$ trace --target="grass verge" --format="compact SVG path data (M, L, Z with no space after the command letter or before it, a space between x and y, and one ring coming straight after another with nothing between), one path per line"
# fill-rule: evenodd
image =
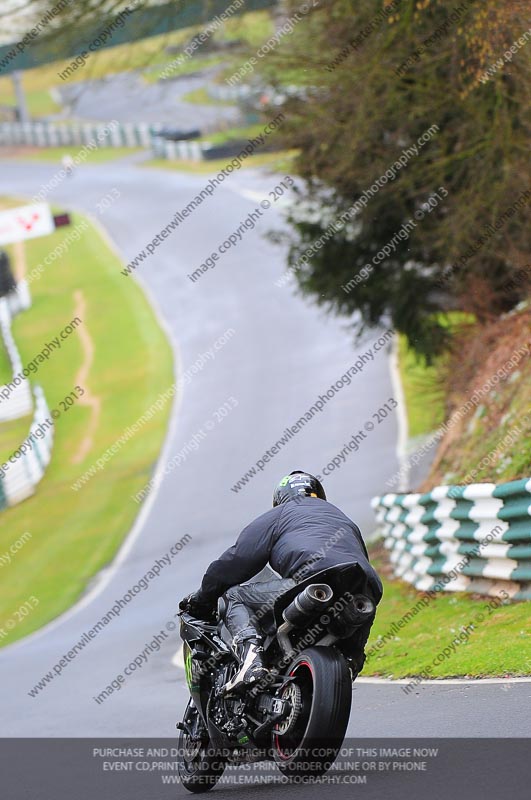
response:
M9 147L3 149L9 152L9 158L13 160L36 161L50 163L56 163L61 167L61 159L66 155L75 156L77 152L83 148L83 145L73 145L66 147L59 147L39 148L31 146ZM83 164L96 164L110 162L142 151L142 148L114 147L103 147L92 150L88 150ZM2 148L0 148L0 157L2 157Z
M88 451L80 463L74 463L80 444L90 432L92 408L77 402L56 420L52 461L34 496L1 514L0 554L27 531L32 536L6 566L1 566L0 629L31 596L38 598L38 606L0 640L2 646L22 637L61 614L81 596L91 578L111 560L134 521L139 508L130 498L148 481L159 454L170 411L169 404L146 423L83 488L76 492L70 487L173 382L173 361L170 347L143 292L134 281L124 281L120 273L121 263L92 225L77 242L71 244L65 257L56 260L40 280L32 283L33 306L14 320L14 335L24 363L28 362L76 316L76 292L81 292L86 306L82 323L40 367L33 379L43 386L50 408L60 408L60 402L79 382L78 374L87 357L79 331L90 338L95 353L83 388L102 403ZM41 261L64 237L69 229L61 228L52 235L27 242L28 269ZM73 225L79 224L82 217L73 213Z
M199 138L197 141L204 142L215 145L220 145L227 144L233 141L249 140L260 135L263 131L263 122L243 127L230 128L209 134Z
M430 366L426 365L412 350L408 349L406 336L399 335L399 368L405 399L407 411L409 435L412 439L428 434L443 423L445 415L444 392L441 383L441 358Z
M529 305L484 326L472 326L461 338L448 373L448 399L449 414L469 404L471 408L463 417L441 440L430 474L421 490L443 483L455 484L488 482L501 483L529 477L531 472L531 310ZM508 365L516 358L513 367ZM476 402L470 402L476 396Z
M13 378L12 370L8 355L3 342L2 338L0 336L0 385L3 385L9 382Z
M411 349L408 348L406 336L399 335L398 364L405 398L410 439L426 436L438 428L446 420L448 408L448 374L452 357L450 353L446 353L434 359L430 366ZM439 321L455 338L464 327L473 325L474 321L472 316L458 311L439 315Z
M227 64L226 72L229 74L250 56L255 54L256 49L274 32L274 27L271 14L268 10L249 12L226 20L221 30L214 33L210 40L217 42L236 42L240 44L237 54L233 51L216 51L208 54L208 46L198 50L192 58L187 59L180 65L175 64L178 54L169 57L167 53L157 59L152 68L146 71L143 77L148 82L156 82L167 66L171 65L171 77L175 78L211 67ZM201 32L202 27L188 29L180 32L179 40L171 43L185 45L192 36Z
M192 104L220 106L234 106L234 101L221 100L212 98L205 86L203 87L189 92L182 96L182 101Z
M143 162L137 166L159 168L172 171L178 171L206 175L210 175L218 173L230 163L231 159L226 158L207 161L194 162L190 161L155 159ZM292 165L297 153L291 151L280 151L276 153L267 153L248 157L242 164L242 169L255 168L266 168L271 172L289 174L292 169Z
M437 656L459 636L459 630L473 622L474 628L466 639L455 647L455 651L432 669L431 676L435 678L454 677L511 676L531 674L531 631L529 627L529 605L523 602L504 605L494 609L485 609L491 598L476 598L463 594L442 592L427 606L411 617L399 631L390 628L405 616L418 602L422 595L403 581L387 579L388 570L382 553L372 560L384 581L384 592L366 649L368 655L380 636L385 638L385 644L368 658L362 675L401 678L421 675ZM485 619L477 623L477 615L482 613Z
M31 414L24 417L0 423L0 465L5 463L8 459L19 447L29 433L32 419Z
M60 105L54 100L50 91L46 88L26 88L25 93L27 106L30 116L35 117L40 117L47 116L58 113L61 109ZM10 78L6 77L0 77L0 105L15 107L16 103L14 92ZM26 73L23 73L23 86L28 87L25 78Z
M226 55L218 54L214 54L202 56L196 56L186 60L181 64L176 64L180 54L170 55L166 54L164 60L156 59L155 62L142 72L142 80L146 83L153 84L159 81L172 80L189 75L192 75L214 67L220 67L226 59Z

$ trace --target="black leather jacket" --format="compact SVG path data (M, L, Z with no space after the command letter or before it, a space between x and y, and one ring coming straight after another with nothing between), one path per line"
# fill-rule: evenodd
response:
M243 530L235 544L229 548L216 560L210 564L204 576L200 591L201 600L212 603L229 588L248 580L261 571L268 563L282 578L291 577L298 580L332 566L344 563L358 563L365 573L374 601L378 603L382 595L382 584L377 574L369 562L368 554L358 526L335 506L328 502L317 498L303 497L277 506L256 519Z

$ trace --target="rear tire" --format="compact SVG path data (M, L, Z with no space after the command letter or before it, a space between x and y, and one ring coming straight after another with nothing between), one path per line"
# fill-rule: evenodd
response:
M350 715L352 692L352 685L349 670L342 654L335 649L317 646L302 651L290 665L288 672L297 688L291 690L288 682L284 691L289 696L296 711L288 720L278 726L272 733L273 757L280 771L287 776L316 777L325 773L336 759L344 739ZM284 694L281 688L279 696Z
M225 767L222 755L211 746L207 731L192 700L189 700L184 716L184 722L193 735L192 736L181 729L178 744L179 759L178 766L178 773L184 788L193 793L203 793L211 790L217 783L223 774Z

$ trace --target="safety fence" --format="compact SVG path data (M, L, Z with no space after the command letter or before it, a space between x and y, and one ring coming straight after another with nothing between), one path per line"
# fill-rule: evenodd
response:
M384 545L389 550L395 576L412 584L420 591L461 591L495 596L502 588L514 600L531 599L531 478L498 485L490 483L462 486L440 486L425 494L387 494L373 499L372 505L384 536Z
M10 383L0 386L0 423L20 418L29 414L33 407L32 396L29 381L21 375L23 367L20 355L13 337L11 327L12 317L20 311L29 308L30 304L29 290L26 281L22 281L17 284L17 290L0 299L0 331L6 353L10 363L13 379Z
M36 486L42 478L51 458L54 430L48 406L41 387L36 385L34 389L35 403L35 412L28 436L16 451L12 454L7 462L0 466L0 510L15 505L33 494Z

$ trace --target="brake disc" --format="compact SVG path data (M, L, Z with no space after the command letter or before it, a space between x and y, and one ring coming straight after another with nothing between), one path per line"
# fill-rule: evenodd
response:
M283 690L281 694L281 699L290 703L291 709L289 714L286 719L276 724L275 730L279 735L284 735L290 732L294 727L302 706L302 692L300 688L295 682L290 682Z

